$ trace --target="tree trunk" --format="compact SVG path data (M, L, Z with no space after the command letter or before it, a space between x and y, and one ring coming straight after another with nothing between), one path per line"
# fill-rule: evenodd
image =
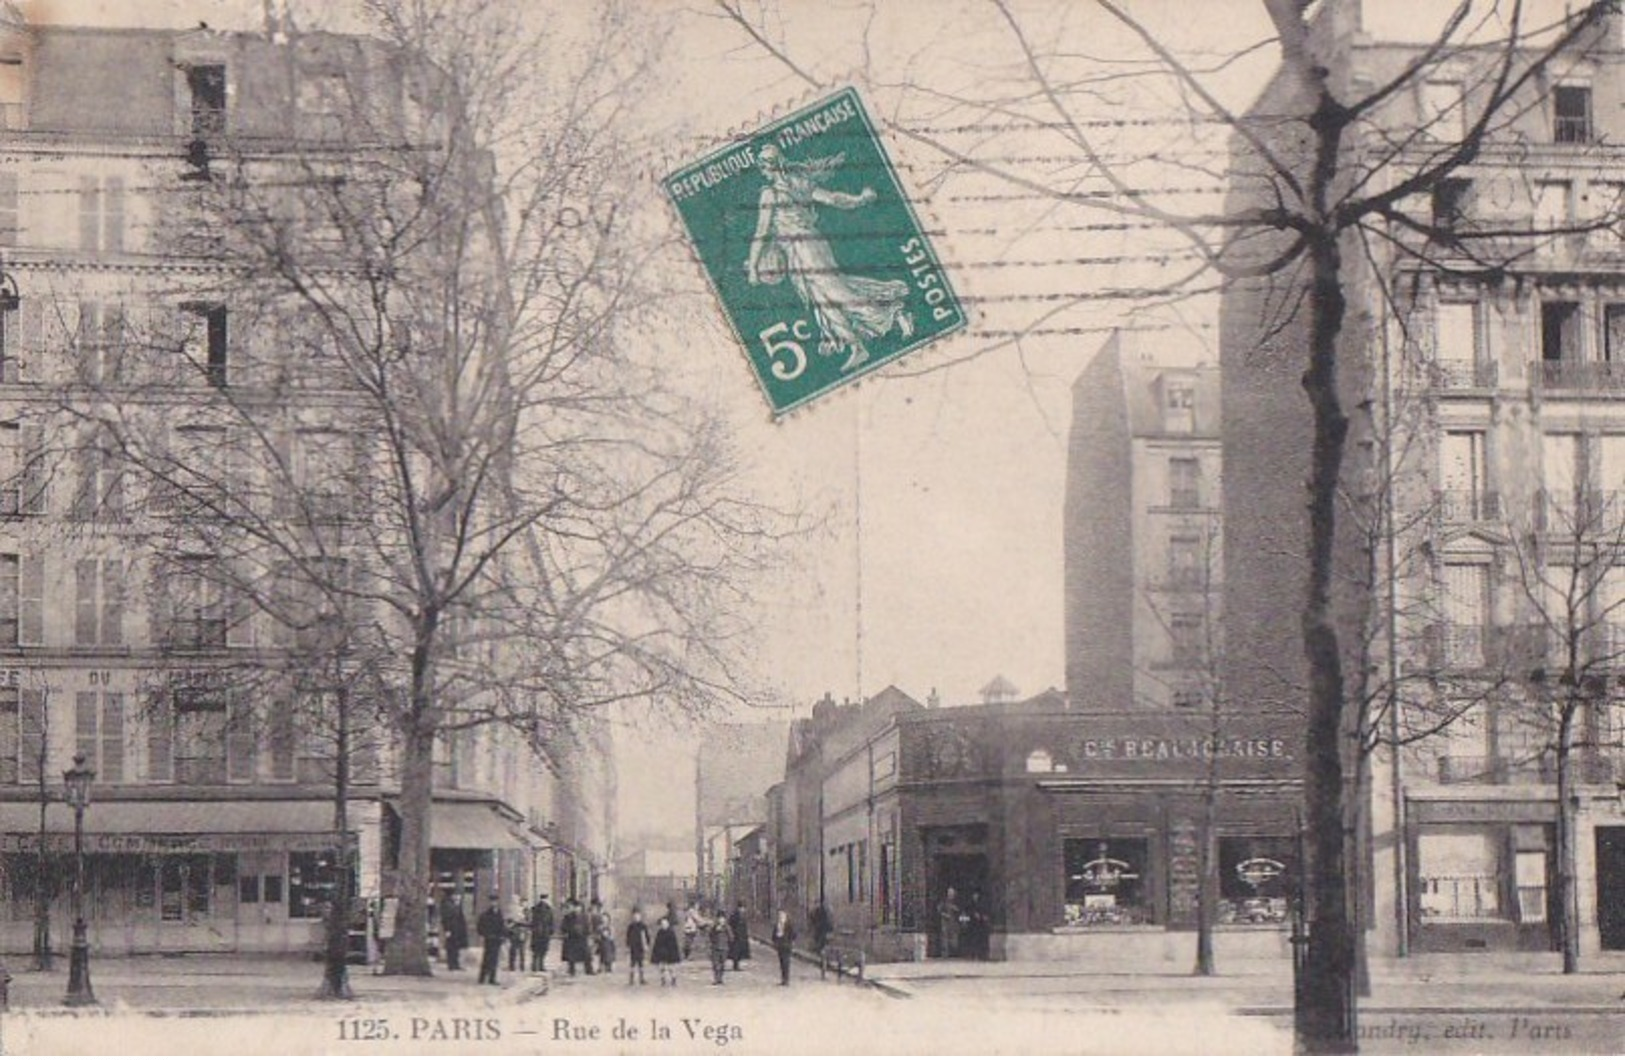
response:
M1312 406L1314 427L1309 492L1310 541L1308 582L1302 620L1304 648L1310 674L1304 788L1309 847L1309 937L1296 1023L1299 1051L1313 1055L1354 1053L1356 1048L1353 994L1353 941L1349 923L1343 747L1345 695L1339 637L1331 607L1338 486L1349 424L1338 395L1337 344L1346 309L1336 231L1328 227L1316 232L1309 242L1311 267L1309 365L1302 382ZM1321 135L1315 178L1322 202L1334 176L1340 126L1322 116L1315 126ZM1327 96L1321 110L1336 106Z
M332 1000L347 1000L353 996L348 979L348 941L352 901L351 886L353 860L348 821L347 805L350 794L349 703L348 690L341 687L335 696L336 716L334 806L334 822L337 835L337 877L326 929L326 949L324 974L317 998Z
M427 976L432 974L427 952L425 904L431 893L430 845L431 841L429 822L432 803L434 728L417 721L421 714L413 709L414 721L403 734L400 801L401 833L397 878L397 891L400 902L395 932L386 953L385 974Z
M33 951L36 971L52 971L53 961L50 927L50 896L47 851L47 835L46 820L48 797L44 784L44 773L42 764L39 798L39 823L35 861L36 877L34 882L35 898Z
M1576 812L1573 779L1573 728L1579 705L1571 688L1560 717L1556 750L1557 794L1558 805L1556 841L1558 903L1556 912L1563 973L1572 974L1579 972L1580 952L1576 854Z
M1201 976L1211 976L1216 974L1213 933L1217 905L1216 882L1216 826L1217 778L1210 774L1204 799L1198 862L1199 887L1197 909L1197 947L1194 974Z

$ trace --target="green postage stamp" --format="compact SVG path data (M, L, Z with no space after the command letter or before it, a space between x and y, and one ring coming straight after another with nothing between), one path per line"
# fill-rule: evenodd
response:
M856 90L850 87L744 137L667 177L666 185L730 323L747 352L774 414L781 414L966 325L963 309L897 178Z

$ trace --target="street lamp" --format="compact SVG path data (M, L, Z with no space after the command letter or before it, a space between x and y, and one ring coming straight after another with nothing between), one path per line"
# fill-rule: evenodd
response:
M83 896L84 869L83 846L83 817L90 800L90 787L95 778L95 770L86 767L84 752L74 754L73 767L63 773L67 801L74 811L75 831L75 873L73 878L72 899L73 927L68 988L64 1003L69 1006L83 1006L96 1004L90 981L89 964L89 948L84 917Z

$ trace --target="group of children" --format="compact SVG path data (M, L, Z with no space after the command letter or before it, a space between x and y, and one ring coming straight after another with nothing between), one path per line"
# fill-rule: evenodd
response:
M732 915L726 917L719 908L709 913L703 908L690 908L683 922L683 945L679 945L678 918L674 904L668 903L665 914L659 919L652 933L640 907L634 907L625 935L629 984L644 985L645 959L659 970L661 986L675 986L678 980L677 965L691 954L695 939L701 934L705 935L715 985L722 985L726 963L731 959L734 971L739 970L740 961L750 958L748 926L742 902Z

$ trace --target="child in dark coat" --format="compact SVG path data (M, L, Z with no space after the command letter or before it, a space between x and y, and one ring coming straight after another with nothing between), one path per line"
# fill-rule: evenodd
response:
M644 923L641 909L634 907L625 937L628 961L628 984L643 985L645 956L651 945L651 938L647 924Z
M661 918L655 933L651 954L651 961L660 971L661 985L676 985L677 979L676 965L681 961L681 953L677 931L668 918Z

